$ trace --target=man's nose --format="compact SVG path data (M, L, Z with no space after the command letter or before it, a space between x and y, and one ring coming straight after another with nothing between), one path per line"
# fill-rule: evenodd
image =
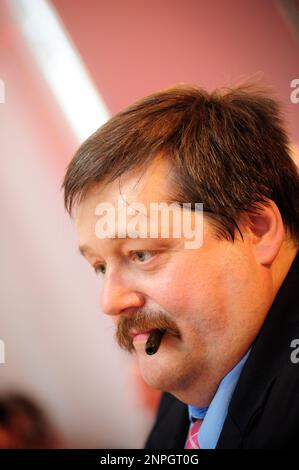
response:
M105 277L101 293L100 304L103 312L108 315L118 315L125 309L135 308L136 309L141 308L144 304L144 296L134 288L134 283L123 279L118 274L111 274L110 276Z

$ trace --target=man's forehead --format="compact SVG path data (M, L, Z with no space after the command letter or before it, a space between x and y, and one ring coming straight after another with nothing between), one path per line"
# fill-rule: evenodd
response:
M171 169L161 160L148 167L144 172L137 171L125 174L123 178L118 178L110 184L93 188L79 204L76 219L79 238L79 245L85 244L88 239L95 245L107 246L107 241L117 240L122 243L126 238L154 240L169 239L186 240L186 247L200 248L203 239L202 204L196 202L196 211L190 211L192 205L185 202L183 209L179 203L171 200L169 188L172 186Z
M86 195L82 201L77 205L76 216L77 221L86 217L92 216L96 217L95 210L99 204L107 203L112 204L116 207L120 197L124 203L129 205L133 203L141 203L147 206L151 203L156 202L165 202L169 200L169 179L171 170L169 165L165 159L154 160L145 170L135 170L123 175L112 182L108 184L94 186Z

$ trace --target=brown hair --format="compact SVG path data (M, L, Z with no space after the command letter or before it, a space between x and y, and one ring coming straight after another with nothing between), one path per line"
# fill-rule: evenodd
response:
M297 168L290 156L289 143L283 123L279 104L266 90L250 83L229 89L219 90L210 93L200 88L185 85L173 87L145 97L113 117L82 144L68 166L63 183L66 210L71 214L75 202L80 202L91 188L101 182L106 184L113 181L129 170L145 167L158 153L169 159L175 175L174 200L179 203L187 202L191 203L202 202L204 211L216 222L219 236L234 239L238 216L243 212L257 212L260 204L267 204L267 199L273 200L279 208L285 227L294 239L299 240L299 177Z

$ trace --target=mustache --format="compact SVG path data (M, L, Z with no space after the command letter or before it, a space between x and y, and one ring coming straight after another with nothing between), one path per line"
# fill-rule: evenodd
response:
M162 311L156 311L148 310L146 311L138 311L134 314L124 314L120 317L115 334L115 338L119 346L130 353L134 351L133 340L133 334L134 330L140 332L155 329L164 330L173 335L180 337L181 335L175 321Z

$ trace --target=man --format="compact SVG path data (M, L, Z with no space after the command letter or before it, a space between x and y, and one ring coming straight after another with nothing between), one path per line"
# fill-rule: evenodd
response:
M289 153L288 139L280 116L279 105L264 91L249 84L211 93L195 87L177 86L146 97L115 116L83 143L69 165L64 179L65 205L70 214L76 207L76 219L81 253L102 277L100 299L103 312L112 316L116 326L116 338L121 347L137 356L140 371L147 383L163 392L156 423L146 443L147 448L260 448L296 447L299 430L299 369L291 342L299 337L299 254L299 175ZM131 209L130 215L139 216L135 229L146 221L153 223L152 213L147 211L153 204L174 203L181 218L175 220L175 212L168 218L169 236L165 238L160 218L157 232L143 228L136 238L119 211L113 223L107 218L102 225L103 208L116 207L120 200ZM192 229L201 221L200 245L187 248L188 233L183 230L176 236L176 230L181 227L188 212ZM157 353L149 355L144 350L151 333L157 330L164 333ZM197 209L196 203L203 203L203 212Z

